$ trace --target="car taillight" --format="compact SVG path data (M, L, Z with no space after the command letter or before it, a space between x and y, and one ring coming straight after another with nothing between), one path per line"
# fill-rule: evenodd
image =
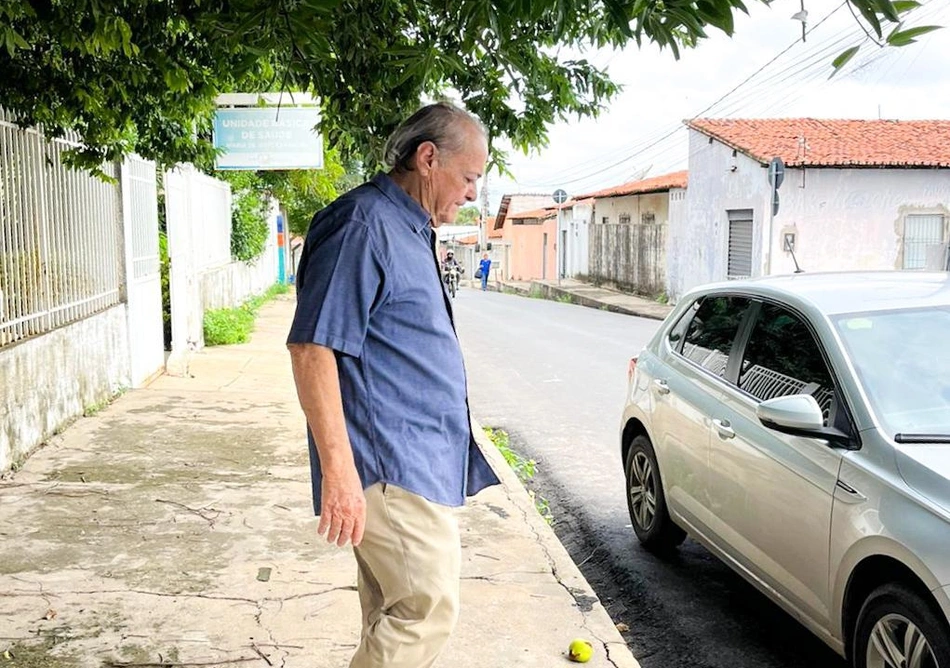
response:
M628 384L632 380L637 364L638 360L637 356L630 359L628 367Z

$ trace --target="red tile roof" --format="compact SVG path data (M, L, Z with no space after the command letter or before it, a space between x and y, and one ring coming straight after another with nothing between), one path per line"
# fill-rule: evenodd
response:
M542 219L542 220L555 217L557 214L555 206L551 208L545 208L516 213L507 215L507 219Z
M795 119L695 119L687 122L688 127L703 133L765 164L774 156L779 156L789 166L821 166L828 167L851 166L886 167L950 167L950 120L897 121L893 120L844 120L801 118Z
M645 179L628 182L621 185L577 196L578 200L593 198L605 198L666 191L675 188L687 188L688 172L684 170Z

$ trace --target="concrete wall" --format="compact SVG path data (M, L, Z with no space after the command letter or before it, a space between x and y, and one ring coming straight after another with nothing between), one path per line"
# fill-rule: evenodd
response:
M122 304L44 335L15 344L0 352L0 437L0 471L8 469L19 459L63 428L88 407L100 405L130 384L130 360L126 306Z
M200 276L200 285L201 305L203 310L227 308L238 306L250 298L262 293L273 285L277 280L276 262L272 261L276 258L276 251L269 253L268 262L261 258L249 265L242 262L234 262L228 265L203 272Z
M509 197L509 205L507 211L507 215L511 215L543 208L554 206L554 201L551 194L512 194L507 196Z
M280 249L277 245L277 220L278 210L275 204L271 209L268 221L270 230L264 253L252 263L232 262L223 266L204 270L200 275L200 299L202 310L226 308L238 306L251 297L261 294L277 282L279 270L279 257Z
M728 209L751 209L753 213L753 271L757 272L762 266L762 234L768 222L768 206L770 189L765 166L740 153L734 156L732 149L716 141L709 143L707 135L690 130L689 151L689 184L685 204L678 200L672 211L666 244L667 292L674 301L694 286L726 278L728 241Z
M629 223L635 225L642 224L663 223L669 219L669 200L668 193L664 191L660 193L601 198L596 199L594 205L594 224L603 224L606 217L608 224L620 224L620 215L627 215L631 217Z
M679 246L685 242L691 232L688 225L688 189L679 188L670 190L669 197L669 218L665 243L665 253L666 273L664 278L665 282L665 292L673 302L676 298L671 285L671 276L682 273L682 258Z
M566 277L585 276L589 275L589 231L593 216L593 203L575 204L576 205L562 211L562 225L568 232L568 239L567 262L564 273Z
M666 283L666 224L633 225L623 224L594 224L590 231L590 270L589 277L594 283L612 285L622 290L650 295L655 295L665 291Z
M780 208L771 221L770 190L766 166L691 129L689 166L690 182L685 203L673 200L667 244L668 292L674 301L693 286L726 279L728 240L728 209L749 209L753 211L753 276L790 273L796 269L791 254L783 250L784 233L795 234L795 254L802 269L808 271L896 269L903 268L903 232L907 214L944 214L946 227L950 227L950 169L788 169L779 191ZM950 229L945 229L945 241L950 238Z
M670 211L669 192L596 199L593 208L593 221L589 233L589 264L588 277L596 283L612 285L624 290L653 295L666 291L666 229ZM629 216L629 222L620 223L622 216ZM601 222L606 218L608 223Z
M944 242L950 237L950 170L906 169L789 169L779 192L781 200L779 213L774 217L771 249L773 256L770 268L767 253L763 260L762 272L773 274L791 273L795 268L791 253L783 251L783 238L786 233L795 234L795 255L801 268L807 271L903 269L905 217L911 214L939 214L945 217ZM767 219L763 231L762 244L768 248Z

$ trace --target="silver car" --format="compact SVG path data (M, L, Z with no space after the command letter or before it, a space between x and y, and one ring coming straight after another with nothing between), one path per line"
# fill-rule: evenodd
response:
M858 668L950 668L950 273L876 272L870 273L806 274L725 283L701 288L683 298L641 354L631 362L629 389L620 429L631 522L643 547L660 552L674 549L690 534Z

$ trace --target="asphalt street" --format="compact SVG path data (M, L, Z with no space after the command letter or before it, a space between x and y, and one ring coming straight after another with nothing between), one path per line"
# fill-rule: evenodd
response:
M630 628L624 635L643 668L845 668L843 660L699 545L689 539L675 557L662 561L639 548L627 517L619 441L620 416L625 397L627 364L659 326L659 322L569 304L464 288L454 301L456 325L466 358L473 415L484 425L508 430L514 450L539 462L533 488L548 500L555 518L555 530L613 617Z

